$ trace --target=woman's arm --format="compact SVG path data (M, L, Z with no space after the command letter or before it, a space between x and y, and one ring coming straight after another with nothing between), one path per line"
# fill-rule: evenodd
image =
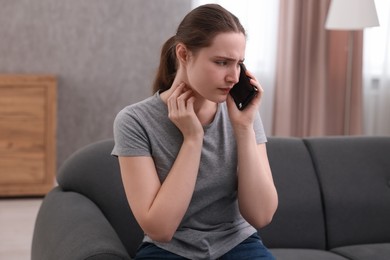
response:
M180 223L188 207L193 193L199 166L201 142L192 141L194 142L184 141L177 158L165 181L161 185L158 177L152 157L120 157L119 159L122 177L127 198L130 206L134 215L144 232L155 241L168 242L172 237Z
M229 96L227 102L230 119L231 120L237 145L238 161L238 201L241 214L250 224L257 228L267 225L271 220L277 208L278 202L278 198L276 189L274 185L271 171L269 163L265 144L257 144L253 126L263 93L262 87L251 73L247 71L248 76L251 78L251 84L255 85L258 90L258 94L252 101L243 111L239 111L234 104L233 99Z
M183 142L176 159L164 182L161 184L158 177L153 159L150 157L119 157L122 178L127 198L130 206L134 215L144 232L155 241L167 242L171 239L183 218L191 200L195 185L199 167L201 151L203 140L203 129L193 110L193 100L191 91L183 91L183 88L177 88L168 99L167 104L168 105L169 117L175 125L179 128L183 135Z
M277 192L274 185L266 150L266 144L256 144L255 134L253 128L246 131L236 133L237 138L238 160L238 199L240 211L244 218L252 225L257 228L262 227L270 223L277 208L278 202Z

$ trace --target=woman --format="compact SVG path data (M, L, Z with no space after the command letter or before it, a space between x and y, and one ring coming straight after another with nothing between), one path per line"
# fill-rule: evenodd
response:
M259 89L259 93L244 110L238 110L228 91L239 81L240 65L244 59L246 40L245 31L237 18L219 5L210 4L198 7L187 14L177 29L177 33L163 45L159 70L154 83L155 94L146 100L127 107L118 114L114 124L115 145L113 154L119 157L122 178L128 202L135 217L145 234L144 240L138 251L135 259L274 259L261 242L255 230L266 225L271 221L277 206L277 194L272 177L265 146L266 139L258 110L263 89L253 75L248 72L252 84Z

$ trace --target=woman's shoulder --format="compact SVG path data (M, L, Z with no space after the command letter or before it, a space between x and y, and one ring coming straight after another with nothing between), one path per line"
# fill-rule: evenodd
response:
M123 108L122 111L128 111L141 109L145 109L151 106L155 106L155 104L159 102L157 102L158 96L157 97L155 93L154 95L148 97L144 99L128 105Z
M125 107L120 111L119 110L118 116L129 116L134 115L145 116L146 114L150 115L154 115L157 113L155 112L160 112L166 109L163 102L162 101L157 93L145 99L135 103L129 105Z

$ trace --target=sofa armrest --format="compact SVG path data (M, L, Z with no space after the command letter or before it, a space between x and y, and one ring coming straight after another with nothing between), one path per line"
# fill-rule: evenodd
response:
M125 248L112 227L105 217L96 205L86 197L78 193L72 192L64 192L58 186L45 197L38 213L34 229L31 256L31 260L44 260L55 259L59 260L78 259L131 259Z

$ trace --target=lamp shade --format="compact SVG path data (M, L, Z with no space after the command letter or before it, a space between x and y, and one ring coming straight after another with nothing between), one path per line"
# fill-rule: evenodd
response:
M361 30L365 28L370 27L379 26L379 23L376 11L374 0L332 0L329 9L325 26L326 29L333 30Z

